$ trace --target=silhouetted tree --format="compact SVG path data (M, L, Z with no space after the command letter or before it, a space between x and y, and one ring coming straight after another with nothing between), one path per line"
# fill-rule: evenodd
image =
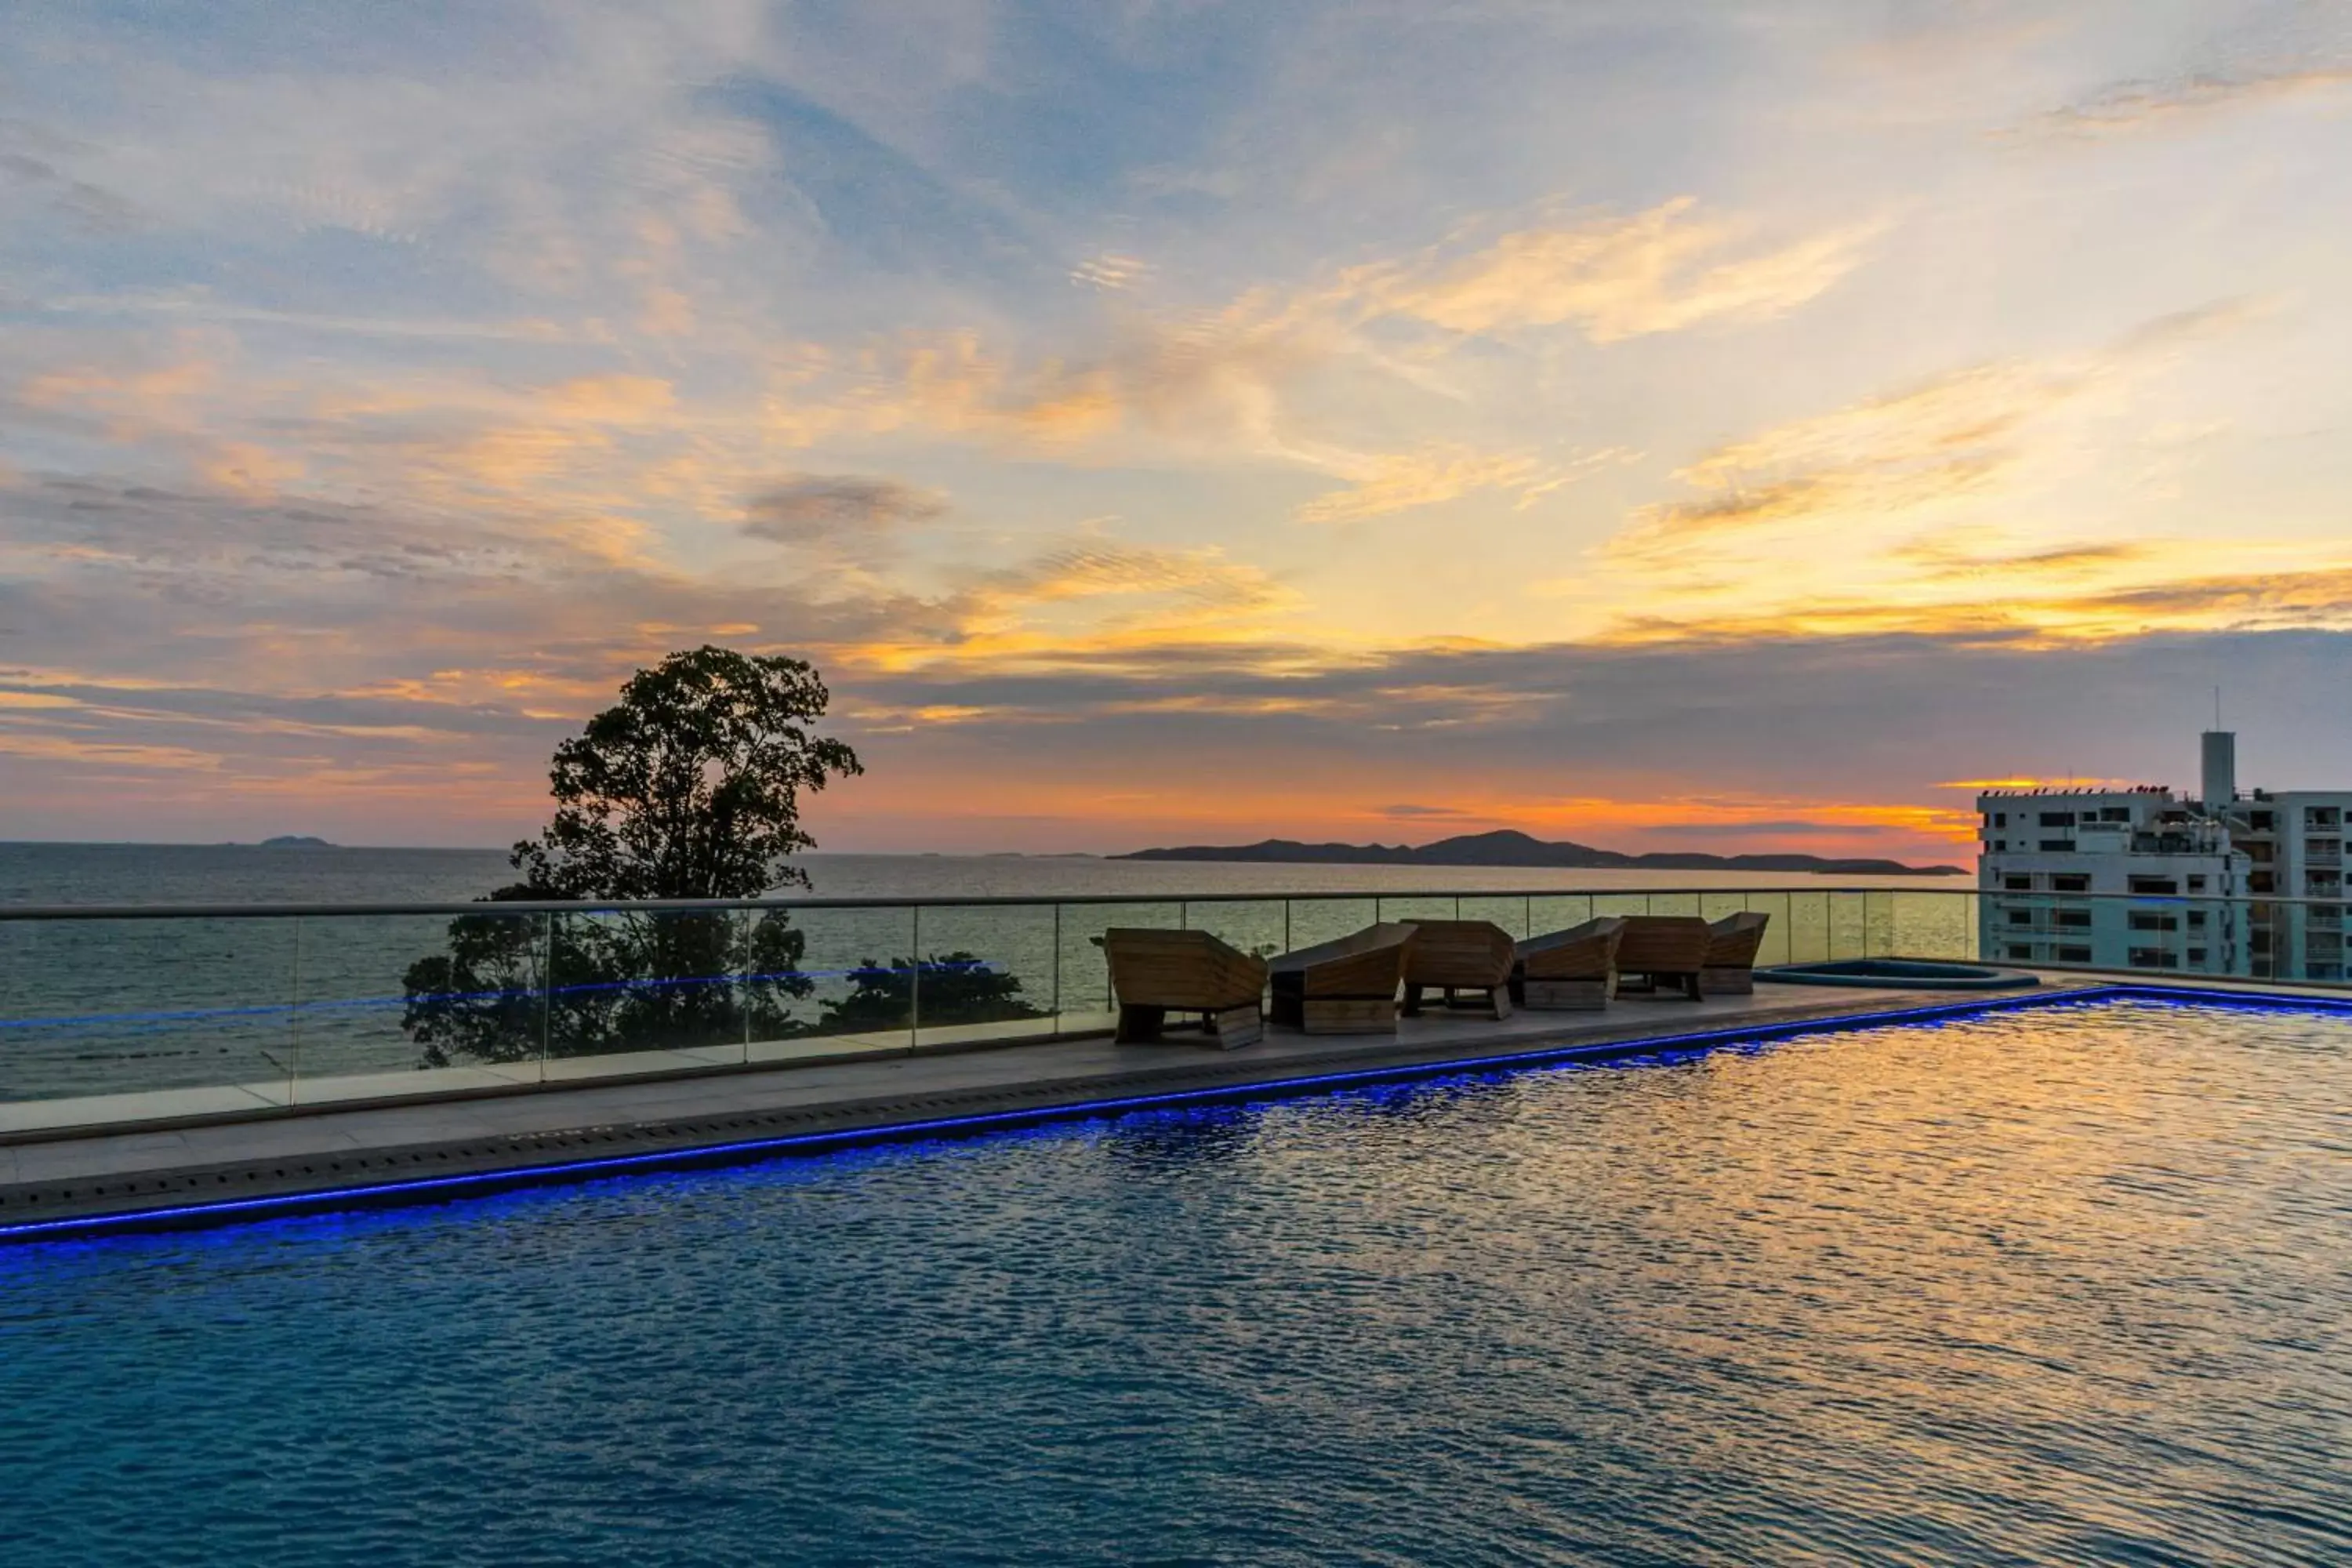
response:
M814 843L799 826L799 794L864 770L850 747L806 728L824 714L830 693L808 663L705 647L638 672L621 690L621 699L556 751L550 774L557 812L539 838L516 844L509 862L523 877L484 901L746 898L808 880L789 858ZM461 1058L506 1062L551 1052L580 1054L778 1036L797 1031L790 1005L814 989L799 969L805 939L782 911L617 911L523 915L487 910L451 921L446 952L420 959L407 970L403 1025L433 1067Z
M919 975L920 1023L926 1026L1009 1021L1049 1016L1049 1012L1023 999L1021 980L993 968L970 952L959 951L923 959ZM909 1005L917 999L918 979L907 959L893 957L886 966L868 958L848 974L855 987L845 999L823 1004L827 1032L866 1032L909 1027Z

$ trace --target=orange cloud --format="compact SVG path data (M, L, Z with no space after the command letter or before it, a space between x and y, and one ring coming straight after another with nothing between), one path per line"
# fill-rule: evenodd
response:
M1754 321L1783 315L1826 291L1859 264L1881 226L1864 225L1836 230L1774 249L1725 258L1744 237L1740 225L1693 216L1696 198L1680 197L1629 217L1592 219L1571 226L1507 233L1484 250L1449 262L1432 255L1401 267L1368 268L1350 275L1348 281L1381 310L1466 334L1575 322L1595 342L1609 342L1717 321Z
M1378 457L1362 465L1350 486L1314 498L1295 510L1297 520L1307 522L1347 522L1455 500L1485 489L1515 494L1517 507L1524 508L1601 466L1630 459L1631 455L1617 447L1585 455L1566 465L1548 463L1525 454L1485 454L1459 447L1436 447L1412 453Z

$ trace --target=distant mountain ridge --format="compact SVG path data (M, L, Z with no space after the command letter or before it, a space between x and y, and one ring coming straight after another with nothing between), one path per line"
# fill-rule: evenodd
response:
M1947 865L1917 867L1879 858L1829 858L1794 852L1726 856L1685 851L1627 854L1566 841L1542 841L1518 830L1504 830L1450 837L1418 847L1309 843L1273 838L1244 846L1195 846L1144 849L1110 859L1293 863L1795 872L1853 875L1967 876L1963 868Z

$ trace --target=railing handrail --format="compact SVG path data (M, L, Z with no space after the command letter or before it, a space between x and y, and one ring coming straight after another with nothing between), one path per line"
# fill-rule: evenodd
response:
M1495 899L1902 892L1910 889L1844 886L1829 888L1412 889L1215 892L1164 892L1039 895L905 896L556 900L489 900L318 903L0 905L0 921L181 918L269 918L500 913L581 913L679 910L887 909L1260 902L1321 900L1364 900L1378 899ZM1954 894L1979 891L1972 887L1916 889Z
M1394 900L1779 896L1783 895L1919 894L2014 900L2064 900L2197 906L2342 904L2342 896L2310 897L2266 893L2180 894L1988 889L1979 886L1901 887L1842 885L1801 887L1419 889L1072 894L1064 896L1005 895L546 900L488 900L366 902L0 905L0 922L110 920L353 918L396 916L442 917L472 914L609 913L688 911L934 909L1243 903Z

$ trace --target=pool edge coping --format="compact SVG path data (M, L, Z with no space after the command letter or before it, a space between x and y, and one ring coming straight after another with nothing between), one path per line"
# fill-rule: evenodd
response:
M2352 999L2123 981L2029 992L1958 994L1950 1000L1586 1042L1391 1061L1115 1095L1087 1093L1084 1081L1033 1086L1034 1103L963 1114L864 1121L861 1114L907 1108L908 1096L831 1108L852 1122L839 1127L414 1177L347 1183L205 1202L133 1205L104 1211L0 1224L0 1247L220 1226L363 1207L398 1206L629 1174L755 1163L768 1159L1108 1118L1139 1110L1305 1097L1362 1086L1418 1081L1467 1073L1519 1071L1648 1057L1691 1058L1741 1045L1764 1045L1815 1035L2039 1007L2137 1000L2352 1014Z

